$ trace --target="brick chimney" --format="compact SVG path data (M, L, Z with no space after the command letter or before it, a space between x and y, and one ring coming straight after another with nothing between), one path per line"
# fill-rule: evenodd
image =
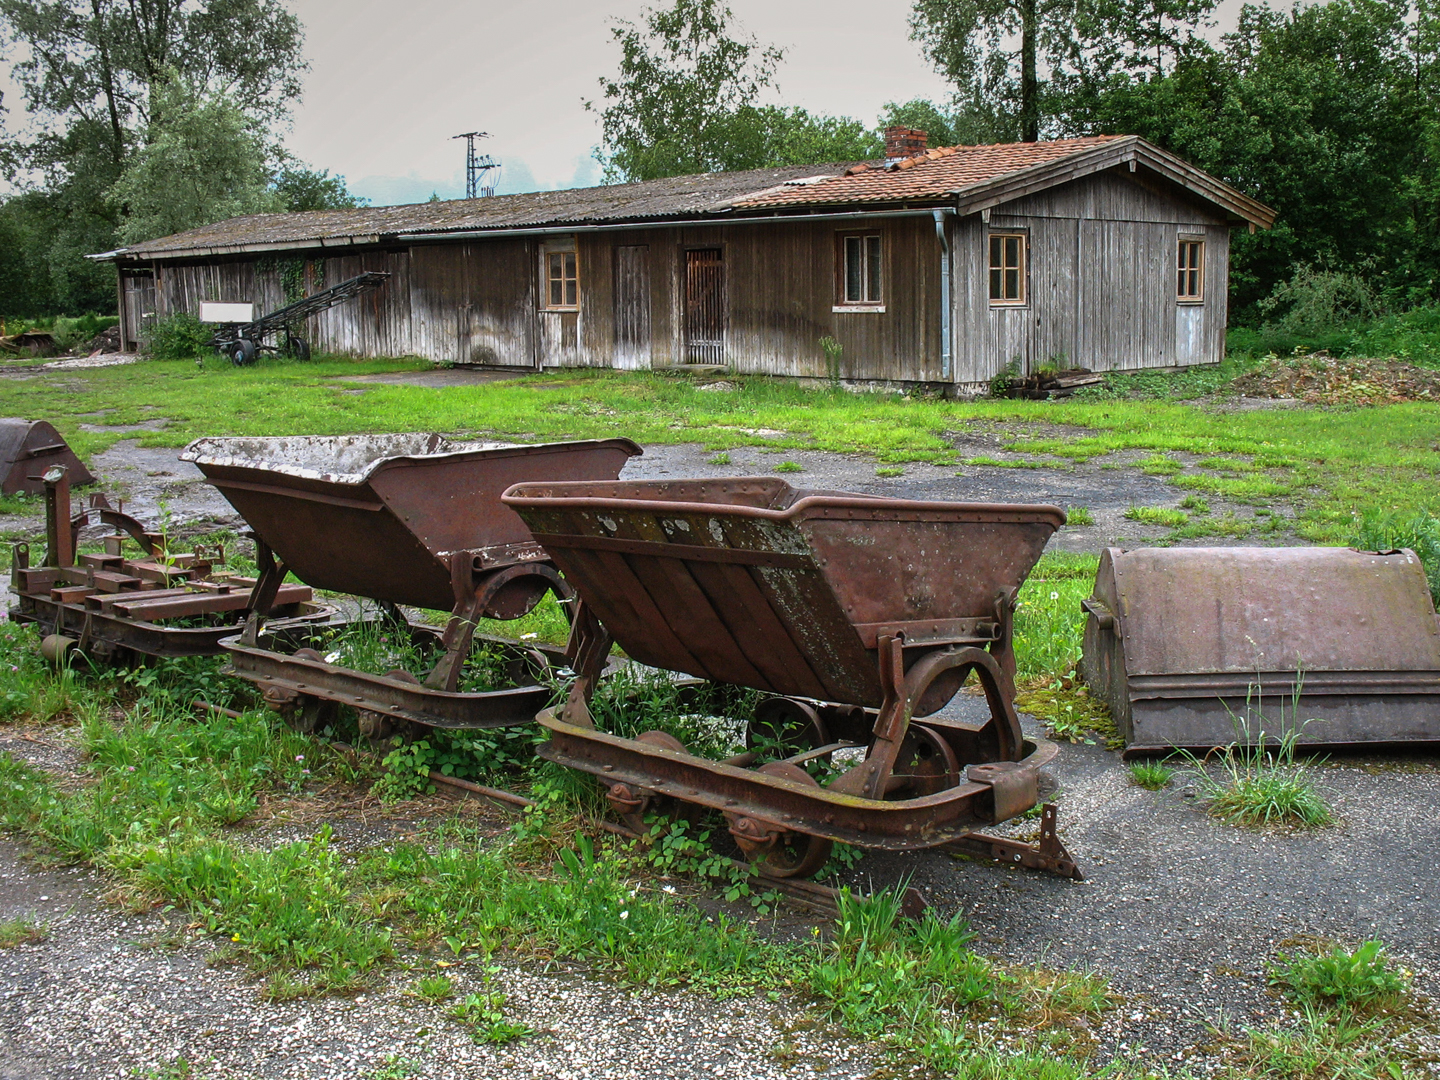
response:
M927 135L925 131L902 126L895 126L885 129L885 156L888 162L913 156L927 151Z

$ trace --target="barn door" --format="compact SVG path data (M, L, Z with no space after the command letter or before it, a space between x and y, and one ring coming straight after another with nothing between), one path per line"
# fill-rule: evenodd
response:
M685 302L685 362L700 364L722 364L724 360L725 289L723 260L721 249L696 249L685 251Z
M123 309L120 313L122 337L121 350L125 352L135 351L139 346L155 316L156 306L156 293L154 273L150 270L123 270L121 274Z
M614 302L615 351L614 366L623 369L645 369L651 365L651 325L648 245L620 245L615 248L615 279Z

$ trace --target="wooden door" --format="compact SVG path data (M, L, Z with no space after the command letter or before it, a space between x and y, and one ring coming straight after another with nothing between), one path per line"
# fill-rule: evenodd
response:
M685 363L724 364L725 288L722 249L708 248L685 251Z
M619 245L615 248L614 329L614 366L623 369L643 369L651 367L651 307L648 245Z

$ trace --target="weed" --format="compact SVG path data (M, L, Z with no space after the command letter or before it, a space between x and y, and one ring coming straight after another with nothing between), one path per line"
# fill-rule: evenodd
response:
M131 1075L146 1080L190 1080L194 1075L193 1067L189 1061L182 1056L177 1056L174 1060L161 1066L142 1069L137 1068L131 1070Z
M1088 508L1081 506L1073 506L1066 509L1067 525L1074 527L1086 527L1095 525L1094 516Z
M424 1065L413 1060L392 1054L386 1055L381 1064L367 1076L365 1080L412 1080L424 1074Z
M731 457L728 452L722 451L714 455L711 459L709 464L718 465L729 465L731 462Z
M1237 1077L1262 1077L1277 1080L1398 1080L1415 1074L1395 1051L1395 1031L1377 1018L1361 1020L1344 1010L1320 1010L1307 1005L1294 1028L1270 1026L1245 1030L1240 1037L1229 1036L1242 1065L1233 1072Z
M818 342L825 357L825 361L827 376L832 385L838 385L840 378L841 361L843 353L843 346L838 340L831 336L825 336L820 338Z
M905 472L904 467L890 466L884 466L876 468L876 476L881 477L890 478L903 476Z
M1172 527L1185 525L1189 520L1189 515L1182 510L1163 507L1141 507L1132 505L1124 513L1124 518L1144 524Z
M0 949L41 942L49 936L48 926L35 920L32 916L18 916L10 919L0 920Z
M1180 508L1191 512L1197 515L1205 515L1210 513L1211 509L1208 501L1201 497L1192 494L1184 497L1179 504Z
M1336 945L1330 952L1311 955L1278 955L1276 965L1270 970L1269 981L1285 988L1302 1005L1314 1007L1344 1006L1373 1008L1396 1003L1408 991L1408 973L1397 972L1389 966L1382 942L1370 939L1351 951Z
M432 1003L436 1003L447 1000L453 996L453 986L450 978L443 975L431 975L420 978L414 985L411 992L417 997Z
M494 1045L502 1045L534 1035L533 1029L527 1025L506 1019L503 1010L508 997L504 994L487 988L483 991L470 993L455 1003L448 1014L470 1029L474 1042ZM496 972L499 968L493 968L487 972L486 981Z
M1153 791L1158 791L1167 786L1173 777L1175 770L1161 762L1139 761L1129 764L1130 781L1137 786Z
M773 471L781 473L796 473L804 471L804 467L796 462L787 460L781 462L774 467Z
M1184 751L1211 813L1229 822L1253 826L1284 825L1307 828L1326 826L1332 821L1332 813L1310 778L1310 766L1295 760L1297 742L1310 720L1287 731L1282 711L1280 726L1283 733L1277 741L1259 729L1252 740L1249 720L1231 716L1240 738L1219 752L1220 778L1215 777L1195 755ZM1293 700L1299 701L1298 687Z

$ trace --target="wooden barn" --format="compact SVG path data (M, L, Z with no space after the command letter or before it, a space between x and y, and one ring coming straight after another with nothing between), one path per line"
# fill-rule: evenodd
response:
M695 175L640 183L413 205L241 217L106 254L118 263L123 346L137 349L149 320L197 310L201 301L254 303L257 315L369 269L392 275L379 290L313 317L304 332L316 349L362 356L421 356L437 362L523 368L594 366L634 369L720 363L742 373L826 377L828 338L839 343L839 374L846 379L974 386L1015 364L1025 374L1050 365L1105 370L1167 367L1220 361L1224 350L1230 229L1270 227L1274 211L1136 136L1109 136L1020 144L925 149L924 132L890 129L885 162Z

